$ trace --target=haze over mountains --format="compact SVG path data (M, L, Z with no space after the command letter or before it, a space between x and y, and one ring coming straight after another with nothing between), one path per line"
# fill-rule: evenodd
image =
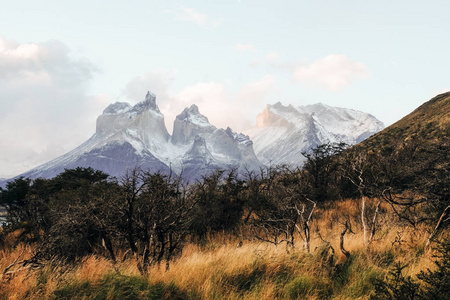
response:
M244 132L252 139L257 157L265 164L286 164L296 166L300 165L306 158L302 154L321 144L343 142L352 145L360 142L383 129L383 123L370 114L345 108L332 107L319 103L310 105L295 107L291 105L285 106L279 102L273 105L269 105L257 116L256 127Z
M369 114L348 109L331 107L321 104L308 105L296 108L279 103L267 106L257 119L257 126L242 133L235 132L230 128L222 129L210 124L207 117L201 114L196 104L186 108L175 118L172 136L166 129L163 116L156 103L156 96L148 91L144 101L133 106L124 102L117 102L108 106L97 119L96 132L92 137L75 149L49 162L35 168L20 176L34 178L51 178L67 169L79 167L91 167L120 178L127 170L135 167L168 173L172 171L192 181L218 168L226 169L235 168L239 171L250 170L258 170L266 164L286 164L294 166L300 165L304 159L301 153L306 152L318 145L330 142L344 142L350 144L357 143L382 129L384 124Z

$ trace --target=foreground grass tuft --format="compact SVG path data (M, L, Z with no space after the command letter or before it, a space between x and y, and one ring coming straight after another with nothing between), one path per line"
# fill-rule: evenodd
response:
M135 276L128 276L111 273L107 273L98 283L94 284L88 281L74 282L63 286L57 289L53 294L56 299L120 299L128 300L137 299L199 299L194 295L189 296L176 287L174 283L166 284L159 282L155 284L150 284L146 278Z

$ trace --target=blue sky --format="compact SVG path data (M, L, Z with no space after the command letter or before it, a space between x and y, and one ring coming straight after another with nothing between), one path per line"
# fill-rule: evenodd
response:
M257 114L268 104L280 101L284 104L302 105L320 102L330 105L351 108L371 113L388 125L396 121L436 94L449 90L450 48L448 12L450 5L447 1L245 1L157 1L153 0L109 1L28 1L15 0L2 3L0 16L0 177L18 174L37 164L61 154L80 144L94 133L96 118L109 103L119 101L134 103L142 100L147 89L156 93L158 105L165 115L169 130L175 116L185 107L195 103L214 125L241 131L253 125Z

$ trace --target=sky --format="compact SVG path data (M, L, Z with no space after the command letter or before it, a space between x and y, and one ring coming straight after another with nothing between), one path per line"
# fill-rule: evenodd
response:
M170 132L175 117L186 107L195 103L212 124L218 127L242 131L255 125L256 116L268 104L279 102L296 106L320 102L328 105L355 109L370 113L389 126L437 94L450 90L450 40L449 1L403 1L319 0L315 1L291 0L282 1L250 0L206 1L138 0L120 1L88 0L3 0L0 11L0 177L11 177L65 153L94 135L96 119L111 102L122 101L134 104L143 100L147 91L155 92L158 106L165 116L165 121Z

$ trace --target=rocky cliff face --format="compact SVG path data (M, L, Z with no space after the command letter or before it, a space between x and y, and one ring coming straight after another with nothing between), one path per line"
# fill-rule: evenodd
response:
M305 159L302 154L321 144L333 142L344 142L348 144L358 143L384 128L384 124L369 114L349 109L333 107L322 104L318 104L296 107L291 105L285 106L278 102L273 105L268 105L258 116L256 122L257 126L243 133L249 135L254 144L256 154L260 161L266 164L286 164L296 166L302 164Z
M172 143L177 144L184 144L192 142L195 138L195 136L199 135L210 134L216 129L215 126L211 125L206 117L201 114L200 113L198 108L195 104L190 107L185 109L181 114L177 116L174 122L172 138Z
M139 167L150 171L167 173L171 171L181 174L188 180L192 181L218 168L258 171L263 165L287 164L293 166L301 165L305 158L302 154L321 144L331 142L344 142L350 144L355 144L384 128L382 123L369 114L349 109L339 108L318 104L296 107L291 105L285 106L280 103L269 105L257 116L257 126L243 133L235 133L231 128L222 129L210 124L206 116L202 115L195 104L185 109L175 118L172 136L166 129L163 116L156 103L156 96L148 91L143 101L133 106L123 102L117 102L109 105L97 119L96 132L90 139L75 149L62 156L20 175L32 178L51 178L68 168L83 167L92 167L119 178L130 168Z

